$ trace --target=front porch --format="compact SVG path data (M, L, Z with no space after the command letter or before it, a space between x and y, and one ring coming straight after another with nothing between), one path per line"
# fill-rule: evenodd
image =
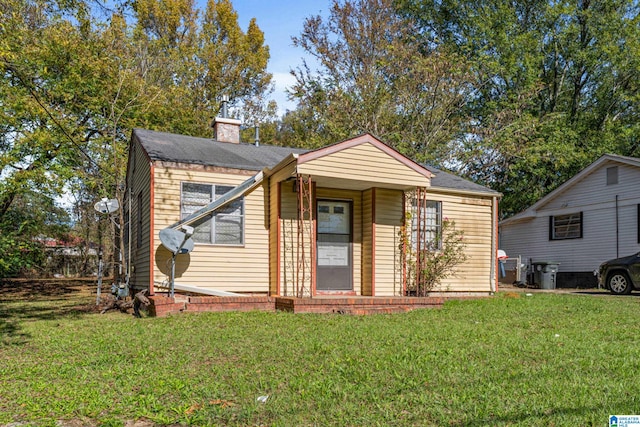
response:
M441 307L446 299L442 297L377 297L355 296L320 296L312 298L304 298L273 296L252 296L226 297L177 295L173 298L161 295L150 296L151 305L148 310L151 316L160 317L183 312L197 312L250 311L254 310L269 311L286 311L296 313L351 314L355 315L401 313L417 309Z
M345 296L322 296L313 298L276 297L275 309L278 310L296 313L328 313L361 315L370 314L377 314L400 313L422 308L438 308L442 306L445 299L442 297L377 297L355 296L343 297Z

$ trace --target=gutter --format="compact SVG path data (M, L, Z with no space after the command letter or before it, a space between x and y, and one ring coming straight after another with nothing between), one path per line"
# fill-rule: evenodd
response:
M446 193L460 195L468 195L488 197L498 197L498 198L502 197L502 194L498 192L489 192L470 190L465 190L455 189L444 187L435 187L431 186L426 188L428 192L441 193Z

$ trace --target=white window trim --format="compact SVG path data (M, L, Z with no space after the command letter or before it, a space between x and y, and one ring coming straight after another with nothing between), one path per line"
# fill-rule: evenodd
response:
M246 215L244 197L244 195L233 202L240 202L241 204L240 211L242 212L238 215L232 214L212 214L207 221L211 222L210 238L210 242L203 242L195 241L196 244L203 245L233 247L245 246L245 229ZM240 219L240 234L239 242L235 243L218 243L214 241L216 236L216 218L218 215L225 216L236 217ZM209 202L193 210L193 212L207 205L213 201L215 196L216 187L229 187L229 189L233 189L235 185L203 182L182 181L180 187L180 217L182 219L191 213L183 213L184 184L204 185L210 187L210 197Z
M443 239L442 232L443 219L442 214L442 201L426 199L427 206L425 210L428 211L430 202L431 203L435 204L436 211L435 214L435 224L426 224L431 229L424 235L427 237L421 245L422 250L429 246L431 250L439 251L442 250ZM417 222L418 218L417 209L418 211L418 202L415 198L413 201L411 221L411 239L414 250L417 249L417 240L419 235ZM432 244L435 239L437 239L437 248L430 247ZM423 215L423 221L425 220Z

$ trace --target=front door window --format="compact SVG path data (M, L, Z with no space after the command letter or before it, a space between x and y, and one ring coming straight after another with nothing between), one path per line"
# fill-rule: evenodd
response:
M352 247L352 232L351 227L352 221L351 202L345 201L319 200L317 204L317 274L316 289L321 291L353 290Z

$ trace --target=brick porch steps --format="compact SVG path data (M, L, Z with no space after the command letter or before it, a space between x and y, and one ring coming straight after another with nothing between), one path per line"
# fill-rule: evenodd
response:
M320 296L312 298L276 297L276 310L288 311L296 313L331 313L354 314L395 313L408 311L421 308L436 308L442 306L445 298L437 297L327 297Z
M150 315L160 317L179 312L197 312L248 311L254 310L271 311L279 310L297 313L332 313L362 315L366 314L399 313L422 308L438 308L444 303L445 297L347 297L318 296L313 298L276 297L262 296L234 297L190 296L177 295L173 298L156 295L150 297L151 302Z

